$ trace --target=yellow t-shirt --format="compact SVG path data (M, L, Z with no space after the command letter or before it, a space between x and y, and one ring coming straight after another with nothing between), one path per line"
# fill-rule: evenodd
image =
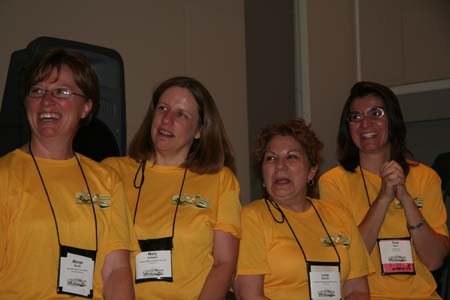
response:
M42 184L31 156L18 149L0 158L0 299L19 300L85 299L68 295L56 294L59 262L59 247L55 222ZM98 195L99 200L95 206L98 229L98 248L94 273L94 299L102 299L102 282L101 273L105 256L112 251L120 249L135 250L138 246L135 237L122 183L114 171L78 154L83 169L86 175L89 187L93 195ZM45 182L56 217L61 244L95 251L95 223L91 205L78 202L76 198L82 194L84 197L88 195L86 186L75 158L62 161L36 158L40 170ZM104 207L100 207L100 201L104 202Z
M418 257L413 246L413 255L416 275L381 275L381 263L378 246L375 246L371 254L371 259L376 271L368 277L372 299L440 299L435 291L436 284L431 273ZM410 167L410 171L406 179L406 187L411 197L419 199L423 206L420 210L427 222L437 233L448 236L448 232L446 224L446 212L440 187L440 178L432 169L422 164ZM319 183L320 195L325 199L339 202L349 209L358 225L362 222L369 209L369 206L360 170L357 167L354 173L347 171L340 166L330 170L321 176ZM404 211L399 204L398 200L394 199L388 210L379 234L379 238L385 238L408 237L409 235ZM363 170L371 203L375 200L381 187L381 177L366 170Z
M277 223L269 211L263 198L253 202L243 208L241 217L242 225L242 235L238 265L238 275L253 275L264 274L264 290L265 296L273 300L282 300L309 299L309 287L306 261L286 222L282 223ZM335 244L340 257L340 272L341 286L348 279L352 279L364 276L369 272L367 251L356 226L352 221L351 215L341 206L312 198L312 202ZM300 242L308 261L335 262L339 261L337 254L329 242L328 236L315 211L312 207L305 212L298 212L282 209ZM277 220L281 221L281 214L271 206L272 213Z
M238 238L240 237L240 216L239 185L234 175L227 167L215 174L198 174L187 171L182 193L181 202L177 212L173 245L172 260L173 282L156 281L140 283L135 285L136 299L164 300L169 299L174 300L178 299L191 300L197 299L213 263L212 249L213 243L213 234L215 230L227 232ZM173 219L176 206L176 199L179 194L184 172L184 168L153 165L148 161L145 170L145 180L141 190L141 194L135 219L135 228L137 237L141 240L158 238L171 236ZM136 205L138 191L133 184L135 176L139 163L128 157L106 159L104 163L114 168L121 176L125 185L130 208L133 215ZM142 176L139 172L137 179L137 184Z

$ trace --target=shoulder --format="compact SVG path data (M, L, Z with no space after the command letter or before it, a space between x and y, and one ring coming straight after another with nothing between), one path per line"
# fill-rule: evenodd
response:
M319 180L320 182L327 181L336 181L341 180L350 176L355 173L350 172L346 170L341 166L337 166L327 171L320 176Z
M329 211L337 214L344 213L348 213L347 209L339 202L335 201L331 201L326 199L317 199L313 198L315 199L311 199L312 202L315 207L325 211Z
M134 174L139 167L139 162L127 156L123 157L111 157L107 158L101 162L101 164L116 171L119 175L125 177L130 174Z
M30 156L19 149L16 149L0 157L0 172L9 172L13 170L17 170L23 166L27 163L32 163L31 158L31 156ZM27 158L30 158L28 162Z
M230 185L237 186L238 188L239 184L238 181L234 173L228 167L224 167L217 173L213 174L213 176L218 176L220 180L221 183L225 185Z
M259 199L251 202L242 207L242 216L254 216L261 215L267 211L267 207L266 203L263 199Z
M409 164L410 162L410 170L408 176L409 177L410 176L416 178L421 178L425 179L428 178L431 180L440 180L439 175L430 167L420 162L408 161Z

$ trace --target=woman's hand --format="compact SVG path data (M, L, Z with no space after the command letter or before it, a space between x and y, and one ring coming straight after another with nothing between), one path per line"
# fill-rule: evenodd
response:
M380 175L382 180L382 185L378 197L379 200L384 202L389 203L397 196L398 191L397 187L403 187L404 189L405 178L403 170L397 162L393 161L388 161L390 162L385 162L382 166L380 171Z

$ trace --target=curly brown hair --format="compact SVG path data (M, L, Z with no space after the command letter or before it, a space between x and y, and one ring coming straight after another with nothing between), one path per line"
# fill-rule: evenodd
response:
M309 162L310 166L319 166L320 160L320 152L323 148L323 144L317 137L311 128L311 124L308 125L303 119L299 118L294 119L283 122L272 124L262 129L259 134L255 143L253 152L254 158L254 171L262 185L263 181L262 167L267 146L272 139L277 136L291 136L300 144ZM314 183L308 186L308 196L316 196L316 192L315 183L319 172L317 172L314 179ZM263 189L266 197L268 192L264 189Z

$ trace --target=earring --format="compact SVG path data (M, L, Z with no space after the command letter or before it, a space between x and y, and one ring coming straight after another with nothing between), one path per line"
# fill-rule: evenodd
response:
M313 186L315 182L314 177L313 179L309 179L307 182L307 183L309 186Z
M265 188L266 188L266 187L265 183L262 183L262 187Z

